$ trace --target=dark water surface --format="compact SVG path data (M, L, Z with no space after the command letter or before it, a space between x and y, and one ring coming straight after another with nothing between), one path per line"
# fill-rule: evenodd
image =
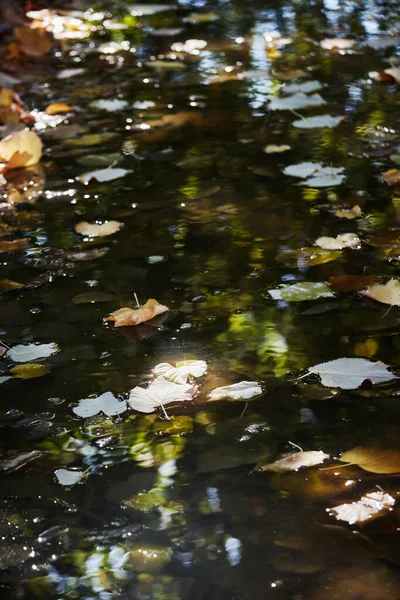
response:
M395 372L400 368L400 311L350 291L297 303L273 299L267 290L295 282L321 282L345 274L397 277L400 257L400 196L378 176L397 165L400 95L396 80L374 81L368 74L400 64L400 38L376 44L399 32L399 2L334 0L314 1L179 0L171 9L144 16L129 15L128 3L98 5L105 16L85 12L83 21L98 28L88 39L65 42L64 51L32 63L22 72L26 105L41 112L49 102L62 101L74 106L74 115L54 128L43 126L44 157L35 171L37 200L2 212L2 221L18 229L4 238L27 237L28 249L1 254L0 278L22 283L26 287L0 295L0 336L5 345L57 343L58 352L33 361L49 368L44 376L28 379L14 378L12 370L18 364L8 352L0 360L1 401L0 592L2 598L214 600L400 600L399 508L363 526L336 520L327 509L381 488L396 500L400 487L397 475L375 474L354 466L323 471L317 466L283 474L252 470L260 461L273 462L299 445L303 450L320 450L334 457L356 446L400 450L399 385L396 381L349 391L323 386L316 374L298 380L313 365L345 356L386 362ZM169 421L159 411L147 415L130 409L119 416L80 418L72 410L81 399L110 392L124 400L135 385L145 385L155 364L189 359L207 360L208 373L198 380L200 392L194 401L168 405ZM135 307L134 292L142 303L152 297L171 308L164 321L115 330L103 317L122 306ZM287 84L319 81L324 105L291 111L268 109L271 98L285 98ZM306 161L344 169L340 184L320 188L283 173L284 167ZM260 382L264 393L252 400L206 402L210 389L244 380ZM113 219L124 224L119 233L89 240L73 230L79 221L102 222ZM316 238L355 232L361 240L357 248L317 254ZM113 163L131 172L118 179L84 186L75 177ZM300 118L326 114L345 117L335 128L301 129L291 124ZM60 468L86 474L73 486L61 486L54 473ZM194 53L170 51L172 43L203 39L208 45ZM357 42L353 47L324 49L320 41L338 37ZM110 111L96 109L90 103L98 99L126 101ZM357 219L339 218L335 210L361 207ZM291 146L286 151L268 154L264 150L268 144ZM124 44L114 54L99 45L111 41ZM106 29L104 17L128 26L124 29ZM85 69L67 78L56 77L63 69ZM188 23L189 14L206 18ZM78 296L96 292L112 296Z

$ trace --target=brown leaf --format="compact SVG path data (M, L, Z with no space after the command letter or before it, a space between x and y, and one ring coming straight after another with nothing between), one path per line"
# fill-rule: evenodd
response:
M149 299L140 309L133 309L126 307L120 309L111 314L106 320L115 322L115 327L120 327L136 325L148 321L161 314L169 310L169 308L161 304L160 305L156 299Z
M381 180L386 182L392 185L400 185L400 170L398 169L389 169L389 170L382 174L380 178Z
M327 283L335 293L336 292L342 293L361 290L367 286L376 284L380 283L381 279L379 276L366 276L347 274L331 277Z
M13 291L21 288L24 287L23 284L13 281L9 279L1 279L0 282L0 293L8 292L9 291Z
M53 46L53 41L46 35L37 29L32 29L26 26L14 28L14 35L20 44L22 52L27 56L34 58L41 57L48 53Z
M371 448L357 447L344 453L339 459L342 462L354 464L369 472L381 474L400 473L400 450L394 449L377 449Z
M73 110L73 108L67 104L61 102L57 102L51 104L46 107L45 112L48 115L54 115L66 113L74 111Z
M18 239L10 241L0 241L0 253L3 252L9 252L13 251L22 250L28 247L28 240L25 238L20 238L22 239Z
M350 220L361 217L362 213L361 209L359 205L355 205L350 209L338 209L333 211L336 217L343 218Z

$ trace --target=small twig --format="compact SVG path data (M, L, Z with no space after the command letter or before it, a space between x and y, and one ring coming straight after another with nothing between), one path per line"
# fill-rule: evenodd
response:
M302 452L304 452L303 448L296 444L290 441L288 441L289 444L294 447L298 449Z
M335 469L342 468L343 468L351 466L355 466L357 464L355 463L346 463L348 464L336 465L329 467L321 468L317 470L324 470L322 471Z
M290 109L290 112L294 114L296 116L304 120L305 118L305 117L301 115L301 114L296 111L292 109Z
M134 292L134 296L138 310L139 309L141 308L141 306L139 302L138 297L136 293L137 292Z
M3 342L1 340L0 343L1 345L9 350L11 350L11 348Z
M165 409L164 405L161 403L159 404L164 414L166 420L170 420L170 418Z
M248 407L248 401L247 403L246 401L245 406L238 418L238 419L242 418L246 411Z

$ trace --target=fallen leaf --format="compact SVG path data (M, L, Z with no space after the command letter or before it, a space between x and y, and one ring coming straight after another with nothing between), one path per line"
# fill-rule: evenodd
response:
M121 401L110 392L106 392L97 397L84 399L80 400L77 406L73 407L73 412L80 417L87 418L95 415L101 412L108 416L113 416L118 415L126 411L127 405L125 400Z
M319 163L309 162L304 162L293 165L286 166L283 172L286 175L302 178L307 178L311 176L317 172L319 172L323 169L323 165Z
M363 295L371 298L379 302L393 306L400 306L400 281L392 278L385 284L379 285L375 285L366 289L359 292Z
M189 377L200 377L204 375L207 369L207 363L202 360L187 361L177 362L175 368L169 363L160 363L153 368L153 373L157 376L162 376L170 381L180 384L186 384Z
M303 109L325 105L326 101L318 94L309 95L302 93L297 93L290 96L283 98L277 98L275 97L270 100L268 106L270 110L296 110Z
M257 466L258 470L263 471L296 471L302 467L311 467L319 464L330 457L329 455L321 451L301 451L281 459L273 463L263 464Z
M119 309L106 318L106 320L115 322L115 327L131 326L146 322L163 313L169 310L169 308L159 303L154 299L149 299L141 308L133 309L126 307Z
M400 68L395 67L393 68L389 68L382 71L373 71L368 73L368 76L372 79L386 83L400 83Z
M79 234L83 236L92 237L103 237L111 235L119 231L121 227L121 223L117 221L107 221L102 224L91 223L83 221L79 223L75 226L75 231Z
M345 248L355 248L359 247L361 242L357 235L352 233L343 234L336 236L336 238L326 236L318 238L315 242L316 246L329 250L339 250Z
M128 403L132 408L141 412L148 413L154 412L158 408L162 407L173 402L178 402L189 401L193 399L196 393L196 387L189 384L179 384L169 381L163 377L157 377L146 389L138 386L131 391L129 396Z
M392 508L395 503L395 499L388 494L378 491L380 492L372 492L363 496L358 502L348 503L327 509L330 515L335 516L337 520L345 521L350 524L361 523L386 515Z
M400 170L398 169L390 169L381 175L380 179L392 185L399 185L400 183Z
M217 401L226 398L232 400L248 400L256 396L260 395L263 391L259 383L254 381L244 381L227 386L220 387L213 390L208 394L208 401Z
M322 384L328 387L335 387L343 389L357 389L365 380L369 380L374 384L388 381L399 378L390 372L385 364L381 362L373 362L365 359L357 358L343 358L318 364L308 369L308 374L316 373L320 375Z
M306 179L305 185L308 185L312 187L326 187L341 184L345 177L343 173L344 169L343 167L324 167L321 163L306 162L286 166L283 173L290 176Z
M72 68L70 69L63 69L59 71L58 70L57 76L56 74L57 79L62 79L60 80L76 77L82 75L86 72L86 68Z
M279 145L269 144L264 148L264 152L268 154L277 153L281 153L287 151L291 149L291 146L287 145Z
M184 22L193 23L191 24L204 23L213 22L219 19L219 15L218 14L214 12L202 13L197 13L193 12L183 19Z
M99 99L101 100L96 100L90 103L90 106L93 108L110 112L117 112L126 109L128 106L128 102L124 100L118 99Z
M34 58L42 57L50 51L54 45L52 39L38 29L33 29L26 26L14 28L14 34L20 45L23 53L27 56Z
M87 185L90 181L95 180L98 182L106 182L114 180L123 177L132 171L127 169L119 168L108 167L108 168L92 171L81 175L75 178L79 181Z
M344 118L343 116L339 116L335 117L327 114L325 115L316 116L305 118L299 119L292 122L292 126L303 129L316 128L333 128L337 126Z
M35 132L24 129L24 130L12 133L4 139L0 141L0 162L6 162L6 169L13 169L32 166L38 163L42 155L42 143L40 138Z
M15 290L23 288L24 286L23 284L13 281L9 279L0 279L0 293L3 293L11 291L15 291Z
M344 218L350 220L361 217L362 213L360 206L356 205L349 209L339 209L332 211L334 215L340 218Z
M301 268L323 264L330 262L337 259L342 255L342 251L332 250L327 250L317 247L305 247L281 253L276 256L277 262L292 265Z
M38 450L34 450L32 451L23 453L12 458L5 459L0 461L0 470L3 471L12 472L17 470L23 467L31 461L41 457L44 453Z
M57 102L51 104L46 107L45 112L46 114L51 116L59 114L68 113L73 111L73 108L69 105L61 102Z
M118 153L111 153L109 154L87 154L83 156L78 157L76 160L79 164L88 167L107 167L114 163L115 164L123 160L124 157Z
M29 244L27 239L25 238L20 238L22 239L18 239L10 241L0 241L0 253L3 252L9 252L22 250L27 248Z
M324 49L332 50L345 49L350 49L356 45L356 41L351 39L341 38L326 38L320 42L320 46Z
M317 299L321 297L333 297L333 294L329 287L323 282L300 282L289 285L283 285L276 289L267 290L268 292L274 300L283 300L289 302L297 302Z
M54 473L57 479L58 483L64 486L70 486L74 485L80 481L84 477L85 473L81 471L73 470L69 470L61 468L62 469L57 469Z
M22 344L15 346L7 352L7 356L15 362L19 362L24 363L42 358L46 358L58 352L59 348L57 344L53 343L48 344L40 344L36 345L34 344L22 345Z
M385 474L400 473L400 450L394 449L378 449L359 447L357 447L342 454L339 459L342 462L354 464L358 466L366 471L379 474Z
M207 42L205 40L195 39L189 39L184 42L176 42L171 45L171 50L175 52L183 52L198 55L200 50L204 49L207 45Z
M282 86L282 91L289 94L303 93L307 94L308 93L312 93L318 91L322 89L322 85L319 81L315 80L311 80L299 83L287 84L283 88Z
M136 16L146 16L155 14L161 12L167 11L176 10L177 7L173 5L163 4L153 4L137 3L131 5L128 7L131 15Z
M380 282L381 278L378 276L370 275L372 276L364 276L348 274L345 274L330 278L327 282L331 289L335 292L343 293L353 291L357 291L362 289L369 285L375 284Z
M18 365L9 370L15 378L24 379L28 379L37 378L46 375L50 370L48 366L41 364L32 363L28 364Z

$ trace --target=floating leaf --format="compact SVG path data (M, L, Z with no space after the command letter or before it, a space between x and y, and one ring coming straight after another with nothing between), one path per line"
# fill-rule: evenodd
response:
M264 148L264 152L268 154L277 153L281 153L287 151L291 149L291 146L287 145L279 145L269 144Z
M399 185L400 183L400 170L398 169L390 169L381 175L380 179L392 185Z
M317 299L321 297L333 297L333 294L330 288L323 282L300 282L289 285L284 285L276 289L268 290L268 292L274 300L283 300L289 302L297 302Z
M160 363L153 368L153 373L157 376L162 376L170 381L180 384L186 384L189 377L200 377L204 375L207 369L207 362L200 360L199 360L177 362L175 367L168 363Z
M88 147L97 145L102 144L108 141L116 136L116 134L112 132L105 132L97 134L86 134L79 138L69 139L65 142L70 146L83 147ZM57 127L57 132L59 129Z
M293 165L286 166L283 172L286 175L302 178L307 178L323 169L323 165L319 163L309 162L304 162Z
M23 130L12 133L0 142L0 162L5 162L7 169L25 168L37 164L42 156L42 143L40 138L35 132L27 130Z
M128 102L120 99L101 99L90 102L90 106L93 108L110 112L117 112L126 109L128 106Z
M325 167L319 163L308 162L304 162L293 165L287 166L283 172L286 175L307 179L304 185L308 185L312 187L326 187L341 184L345 177L343 173L344 169L343 167Z
M128 403L132 408L141 412L148 413L154 412L158 408L162 407L169 403L176 402L189 401L193 399L196 393L196 387L189 384L179 384L169 381L163 377L157 377L149 386L148 388L136 387L131 391Z
M331 508L327 509L330 515L335 516L337 520L345 521L350 524L361 523L386 515L392 508L395 503L395 499L388 494L380 491L376 492L372 492L364 496L357 502L347 503Z
M115 327L120 327L136 325L148 321L161 314L169 310L169 308L159 303L154 299L149 299L140 309L133 309L126 307L120 309L111 314L106 320L115 322Z
M325 249L332 250L339 250L345 248L355 248L359 247L361 242L357 235L352 233L342 234L335 237L337 238L323 236L319 238L315 241L315 245Z
M154 68L165 69L175 69L179 70L184 69L186 68L186 64L184 62L177 60L151 60L147 62L146 61L146 66Z
M303 129L316 128L333 128L337 126L344 118L343 116L339 116L335 117L327 114L325 115L315 116L296 120L291 123L295 127Z
M76 77L82 75L86 72L86 68L73 68L69 69L63 69L59 71L58 72L56 77L61 80Z
M334 50L343 49L349 49L355 46L356 42L355 40L343 38L326 38L320 42L320 46L324 49Z
M71 112L73 111L72 107L67 104L61 102L57 102L51 104L46 107L45 112L46 114L51 116L55 115L60 114Z
M22 250L27 248L28 246L28 240L25 238L20 238L22 239L18 239L10 241L0 241L0 253L3 252L10 252Z
M48 344L41 344L37 345L33 344L25 345L19 345L15 346L7 352L7 356L15 362L19 362L23 363L42 358L46 358L54 354L59 351L58 345L54 343Z
M348 274L345 274L330 278L327 283L334 292L338 292L343 293L353 291L357 291L362 289L369 285L375 284L380 282L381 278L378 276L370 275L372 276L364 276Z
M319 464L330 457L329 455L321 451L302 451L290 455L273 463L263 464L257 466L258 470L265 471L296 471L302 467L311 467Z
M268 105L270 110L296 110L303 109L325 105L326 101L318 94L309 95L302 93L297 93L290 96L283 98L272 98Z
M305 93L305 94L314 92L318 91L322 88L322 84L316 80L311 80L303 82L291 84L287 84L282 88L283 92L291 94L301 93Z
M177 7L173 5L163 4L153 4L137 3L129 6L130 13L134 16L146 16L155 14L161 12L167 11L176 10Z
M281 263L293 265L301 268L323 264L330 262L337 259L342 255L342 251L327 250L316 247L305 247L295 250L281 253L277 255L276 260Z
M54 473L57 479L58 483L64 486L70 486L74 485L80 481L84 477L85 473L81 471L62 469L57 469Z
M254 381L243 381L238 383L227 386L220 387L213 390L208 394L209 401L215 401L223 399L238 400L247 400L259 395L262 394L263 391L259 383Z
M360 292L363 295L371 298L379 302L393 306L400 306L400 281L392 278L385 284L372 286Z
M106 182L121 178L132 172L131 170L126 169L118 167L114 168L109 166L108 168L92 171L76 177L77 180L87 185L90 181L95 180L99 182Z
M368 76L372 79L385 83L389 82L390 83L400 83L400 68L396 67L392 68L389 68L382 71L373 71L368 73Z
M360 206L356 205L349 209L337 209L333 211L332 211L334 215L340 218L344 218L350 220L361 217L362 213Z
M394 449L376 449L370 448L358 447L343 453L339 459L342 462L354 464L369 472L380 474L385 474L400 473L400 450Z
M13 367L10 371L15 378L24 379L30 379L40 377L46 375L50 370L48 366L41 364L32 363L20 365Z
M205 40L195 39L187 39L184 43L180 42L173 43L171 46L171 50L175 52L184 52L192 54L199 54L199 51L203 49L207 46L207 42Z
M102 237L114 234L121 229L121 223L117 221L107 221L102 224L94 224L83 221L79 223L75 226L75 231L79 234L83 236L92 237Z
M113 416L118 415L126 411L127 405L125 400L121 401L110 392L106 392L97 397L84 399L80 400L78 405L73 408L73 412L77 415L85 418L93 416L101 412L108 416Z
M316 365L308 369L308 373L316 373L320 375L322 384L328 387L335 387L343 389L356 389L366 380L370 381L374 384L388 381L399 378L390 372L385 364L381 362L373 362L365 359L357 358L342 358Z
M219 15L218 14L214 12L204 13L197 13L193 12L183 19L184 22L193 23L191 24L204 23L213 22L219 19Z

